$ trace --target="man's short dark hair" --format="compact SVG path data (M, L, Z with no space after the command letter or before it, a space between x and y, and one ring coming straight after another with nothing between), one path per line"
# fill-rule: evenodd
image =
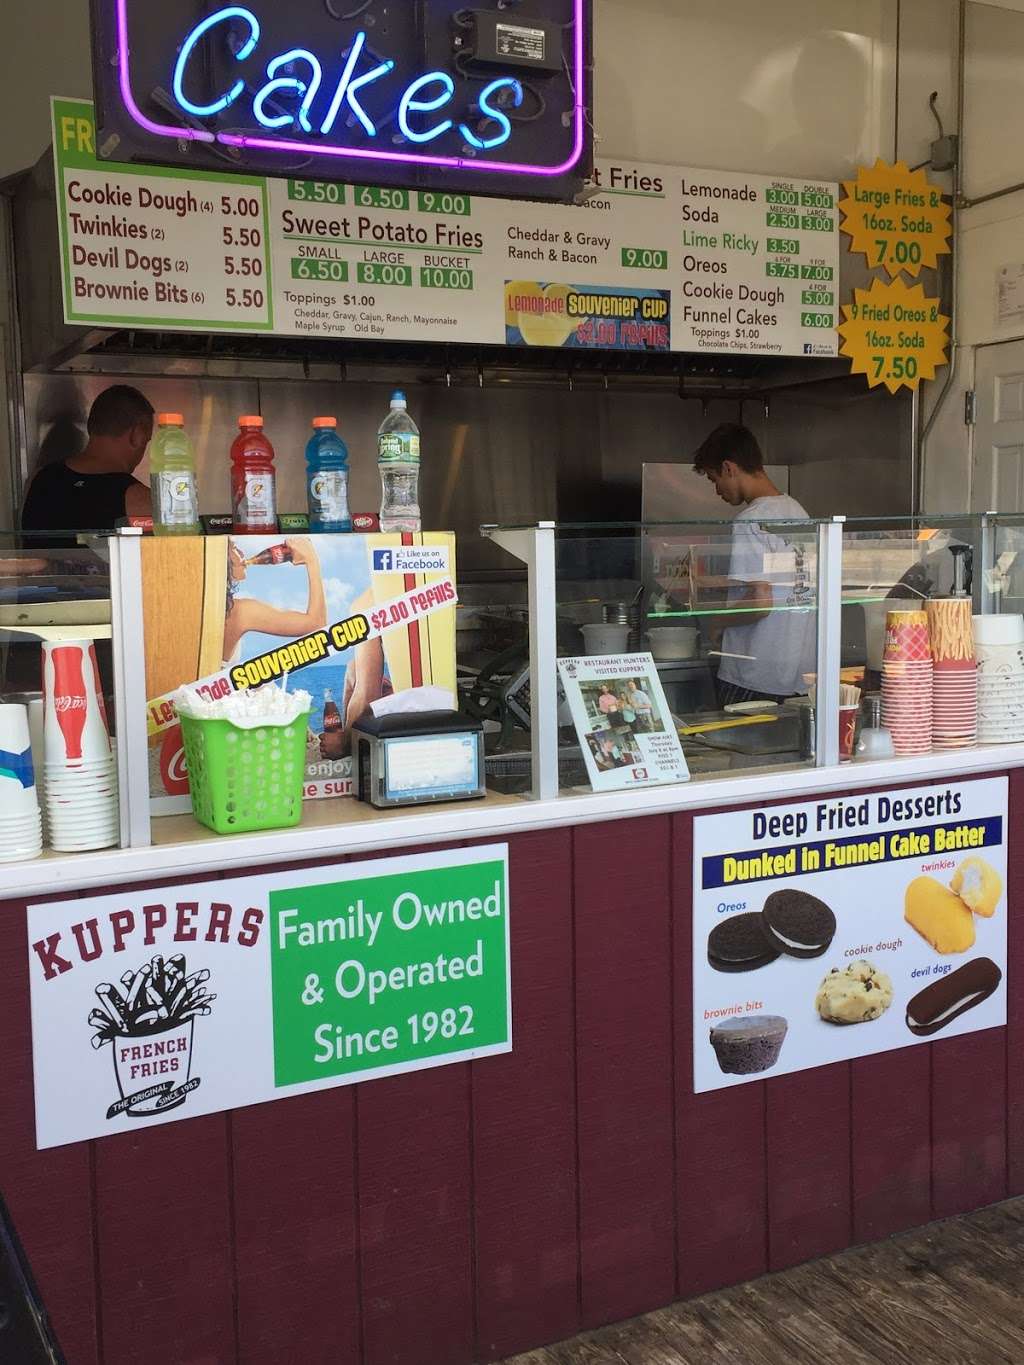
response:
M764 468L763 454L756 438L749 429L739 423L725 423L716 428L703 442L694 456L694 470L698 473L719 473L726 461L731 461L746 473L756 473Z
M114 385L103 391L92 404L87 421L87 430L90 437L119 437L124 435L136 425L150 421L155 413L152 405L140 391L128 385Z

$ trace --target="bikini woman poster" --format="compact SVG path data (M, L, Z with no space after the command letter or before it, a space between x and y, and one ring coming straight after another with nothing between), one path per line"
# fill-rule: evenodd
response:
M442 532L414 535L370 535L210 537L204 540L146 540L143 545L143 590L148 698L159 698L179 686L203 679L354 615L455 575L455 537ZM455 694L455 604L302 668L289 683L310 693L313 700L307 739L306 799L351 795L350 733L352 724L378 699L431 686ZM191 809L177 725L151 738L150 787L154 814Z

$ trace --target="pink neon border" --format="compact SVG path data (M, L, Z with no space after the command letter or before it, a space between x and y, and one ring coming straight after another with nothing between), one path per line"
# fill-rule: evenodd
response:
M237 134L213 134L208 131L158 124L144 116L136 103L131 87L127 13L127 0L116 0L119 82L123 104L134 121L147 131L157 136L205 142L218 141L226 145L327 156L513 175L555 177L569 172L582 158L585 142L585 50L583 26L586 0L574 0L575 21L575 144L571 158L556 167L541 167L523 163L507 163L457 157L423 156L363 149L335 147L282 139L278 140Z

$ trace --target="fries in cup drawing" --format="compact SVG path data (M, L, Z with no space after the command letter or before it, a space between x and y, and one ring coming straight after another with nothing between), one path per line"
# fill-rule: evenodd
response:
M204 969L188 974L184 955L156 956L135 971L122 974L119 984L102 983L94 990L98 1003L87 1018L94 1031L92 1047L112 1046L115 1074L121 1098L106 1111L109 1119L124 1113L139 1117L154 1117L182 1104L200 1082L191 1075L194 1020L209 1014L217 995L208 992L209 971Z

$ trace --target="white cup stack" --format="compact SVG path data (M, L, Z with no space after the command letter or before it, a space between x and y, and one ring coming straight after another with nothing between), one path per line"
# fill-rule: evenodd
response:
M0 864L39 857L42 851L41 814L37 795L31 749L27 710L23 704L2 704L0 708Z
M986 744L1024 742L1024 614L974 616L974 623L978 664L978 740Z
M107 848L119 842L119 820L116 757L112 750L94 645L88 641L62 641L43 644L44 815L47 839L52 848L65 853Z

